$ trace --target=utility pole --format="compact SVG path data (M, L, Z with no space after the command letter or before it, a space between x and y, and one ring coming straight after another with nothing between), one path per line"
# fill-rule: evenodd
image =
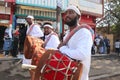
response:
M59 25L60 21L60 15L62 7L62 0L57 0L56 4L57 2L56 11L56 30L54 30L58 33L59 33L60 23Z

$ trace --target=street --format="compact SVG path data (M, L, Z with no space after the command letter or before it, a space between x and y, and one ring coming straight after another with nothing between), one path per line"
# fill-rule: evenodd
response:
M119 80L120 78L120 57L119 57L115 55L94 55L96 56L92 56L92 61L90 73L90 80ZM21 67L21 60L16 58L12 59L14 58L0 58L0 80L30 80L30 78L29 71L27 70L23 70Z
M120 57L118 57L118 56L114 54L109 54L111 55L104 55L98 56L100 55L96 56L93 56L92 58L92 62L90 72L90 80L119 80L120 78Z
M1 59L0 62L0 69L1 67L0 72L0 80L30 80L30 76L28 70L23 70L21 67L21 60L19 59Z
M116 76L107 77L107 78L95 79L96 80L119 80L120 79L120 75L114 75Z

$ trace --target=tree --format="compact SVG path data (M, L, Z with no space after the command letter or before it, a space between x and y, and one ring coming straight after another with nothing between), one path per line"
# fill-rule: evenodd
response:
M119 33L120 29L120 0L111 0L107 3L105 3L104 7L105 5L104 10L104 16L100 22L99 24L100 28L102 26L107 26L108 28L107 27L107 32L108 34L112 32L118 35L120 35L120 31ZM112 29L110 32L110 27ZM112 27L113 25L114 27L115 28Z

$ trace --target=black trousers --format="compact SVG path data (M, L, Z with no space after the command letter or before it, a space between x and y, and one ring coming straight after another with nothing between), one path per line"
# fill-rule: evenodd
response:
M19 38L14 37L13 45L13 49L11 51L12 56L15 57L17 56L18 52L18 46Z

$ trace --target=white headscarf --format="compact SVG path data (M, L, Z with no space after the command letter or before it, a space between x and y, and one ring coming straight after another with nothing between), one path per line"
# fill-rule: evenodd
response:
M52 29L54 28L50 25L48 24L47 24L43 26L45 27L43 28L48 27Z
M71 5L67 7L65 11L66 11L70 9L74 11L79 15L81 15L80 11L76 6L72 5Z

